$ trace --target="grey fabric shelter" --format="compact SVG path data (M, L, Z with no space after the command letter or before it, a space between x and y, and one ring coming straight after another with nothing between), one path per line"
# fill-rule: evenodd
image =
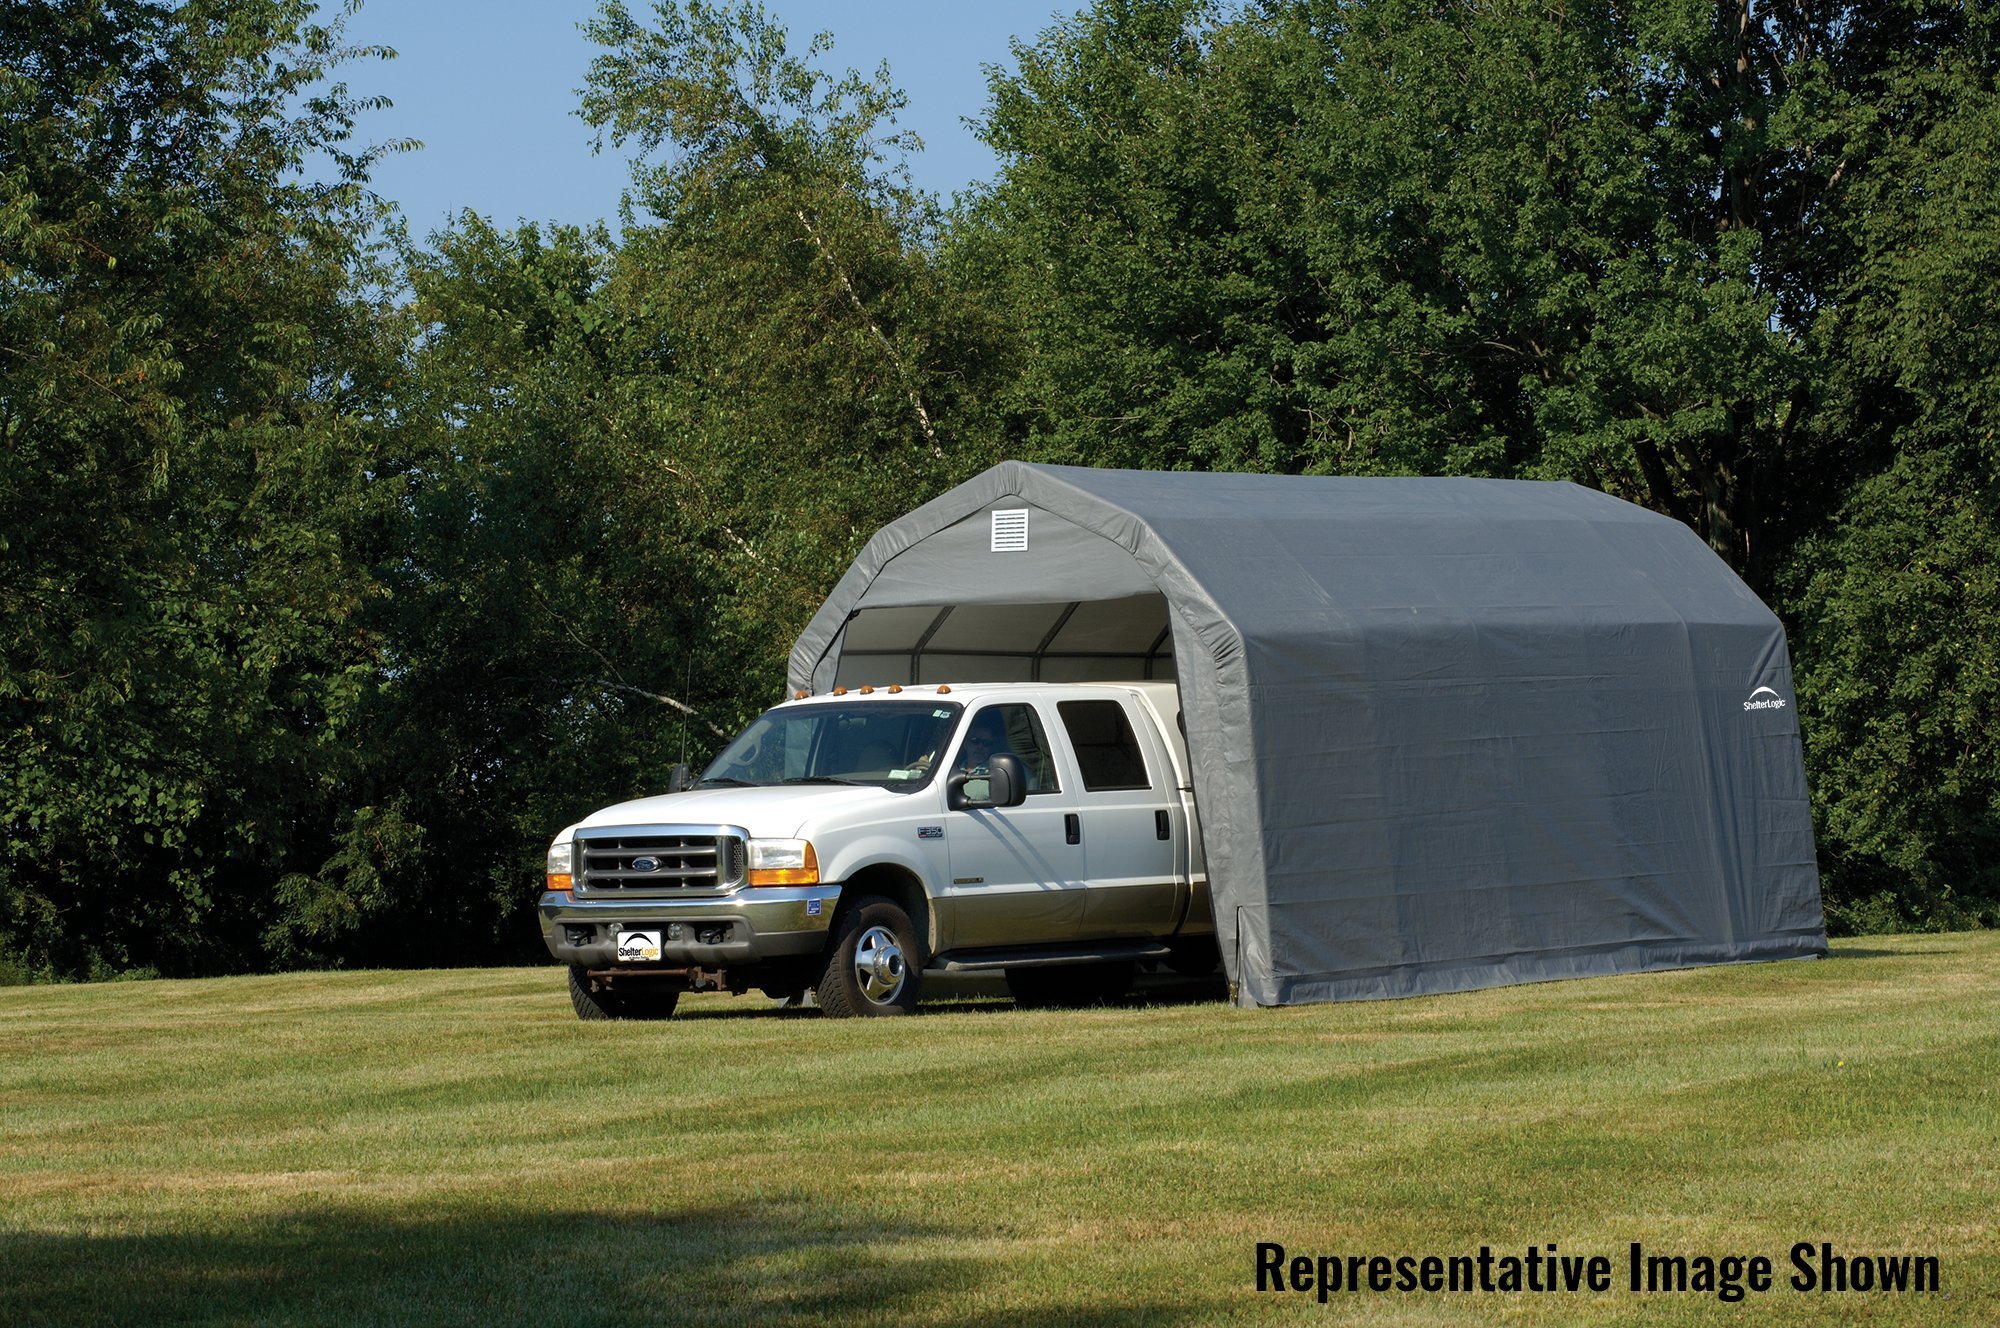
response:
M1825 936L1788 652L1776 617L1685 525L1571 484L1465 479L1336 478L1095 470L1005 462L879 530L824 603L791 652L791 685L1039 679L1178 678L1222 951L1241 1001L1263 1005L1429 993L1554 978L1824 954Z

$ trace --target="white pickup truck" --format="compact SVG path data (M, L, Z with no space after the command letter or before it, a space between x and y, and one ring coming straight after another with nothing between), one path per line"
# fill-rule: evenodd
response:
M1093 1003L1122 995L1142 965L1209 973L1218 957L1177 693L1172 683L1090 684L1030 683L866 687L792 699L756 719L701 775L665 794L608 807L563 830L550 846L540 920L550 954L568 966L572 1003L582 1019L668 1017L683 990L761 991L797 1001L809 988L827 1015L895 1015L914 1008L927 973L1002 972L1020 1004Z

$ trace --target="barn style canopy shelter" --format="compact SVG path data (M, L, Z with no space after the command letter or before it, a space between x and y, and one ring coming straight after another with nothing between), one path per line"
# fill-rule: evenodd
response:
M1685 525L1572 484L1467 479L1302 477L1098 470L1007 462L879 530L824 603L791 652L792 686L1018 680L1178 679L1223 957L1242 1003L1265 1005L1439 992L1545 979L1824 954L1825 937L1789 660L1780 622Z

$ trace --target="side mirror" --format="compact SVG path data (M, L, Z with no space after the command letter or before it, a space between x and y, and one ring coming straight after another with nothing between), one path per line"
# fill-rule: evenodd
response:
M1024 803L1027 793L1026 772L1019 758L1011 753L999 753L990 758L986 775L955 774L947 782L947 805L954 810L966 810L1013 807Z
M696 782L688 764L678 763L671 768L667 782L667 793L672 794L683 792L693 788Z
M1019 758L1011 753L998 753L989 759L989 801L996 807L1020 806L1026 799L1028 784L1025 768Z

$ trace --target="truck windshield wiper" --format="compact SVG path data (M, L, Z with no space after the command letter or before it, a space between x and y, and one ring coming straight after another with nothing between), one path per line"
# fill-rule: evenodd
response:
M757 787L762 786L752 781L748 781L731 777L712 777L703 779L698 782L697 787L712 786Z
M863 782L832 776L806 776L789 778L779 782L785 785L814 784L855 785Z

